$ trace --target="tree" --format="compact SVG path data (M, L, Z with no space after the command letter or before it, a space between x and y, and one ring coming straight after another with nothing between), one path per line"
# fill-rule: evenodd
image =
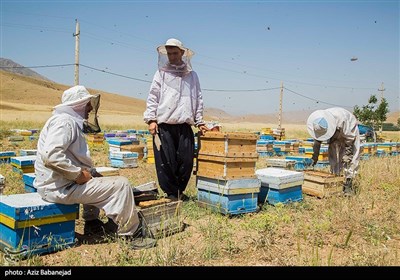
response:
M384 121L386 121L388 112L389 112L388 104L385 98L382 98L381 102L378 105L378 100L375 95L371 95L368 101L368 104L363 106L361 109L358 105L354 106L354 110L353 113L360 122L366 125L372 126L376 130L381 127Z
M400 129L400 116L397 121L397 125Z

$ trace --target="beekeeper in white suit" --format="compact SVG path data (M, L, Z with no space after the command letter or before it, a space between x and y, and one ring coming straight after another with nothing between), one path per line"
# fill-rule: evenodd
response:
M143 225L135 207L133 191L127 178L121 176L103 177L94 170L84 132L100 132L97 120L97 112L99 105L100 95L91 95L84 86L78 85L63 92L62 103L54 107L53 115L49 118L40 133L37 148L37 157L35 163L35 175L34 186L43 199L50 202L64 204L84 204L83 218L85 221L84 234L113 233L130 239L134 249L151 247L155 245L155 240L147 237L147 231L143 231ZM108 223L103 223L99 218L99 209L103 209L108 218ZM94 116L89 123L89 115Z
M317 110L310 115L307 121L307 130L314 140L313 153L313 166L317 163L322 141L325 141L329 144L328 153L331 172L339 176L343 168L345 180L343 190L346 195L350 195L354 194L353 184L352 182L358 170L360 157L360 136L356 117L350 112L342 108L336 107L323 110Z

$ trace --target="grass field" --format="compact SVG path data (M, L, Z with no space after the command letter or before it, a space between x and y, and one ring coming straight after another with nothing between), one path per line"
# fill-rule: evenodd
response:
M362 161L356 183L358 187L357 195L351 198L336 196L321 199L303 194L303 200L297 203L272 205L264 204L258 212L234 216L223 215L200 207L196 204L197 194L194 175L190 180L186 193L191 199L183 204L181 217L187 226L182 232L159 239L156 248L134 251L122 240L105 240L89 241L82 237L83 218L76 221L76 235L79 241L75 247L54 253L41 256L34 256L26 260L11 263L1 258L1 265L22 266L211 266L400 266L400 155L399 156L375 157ZM1 150L36 149L36 141L9 142L7 138L15 128L24 129L41 128L44 122L15 120L1 122L0 141ZM126 176L134 186L156 180L155 165L141 162L137 168L120 170L121 175ZM24 193L24 185L20 174L13 172L9 164L0 164L0 173L7 178L4 194ZM224 131L256 131L263 127L269 127L269 124L241 123L243 124L221 124ZM90 149L96 166L108 165L108 148L106 144L101 147ZM289 125L285 127L287 138L308 138L304 125ZM131 124L121 123L117 126L107 123L102 127L106 129L146 128L138 121ZM398 133L385 133L385 138L400 141ZM266 158L258 158L257 169L266 167Z

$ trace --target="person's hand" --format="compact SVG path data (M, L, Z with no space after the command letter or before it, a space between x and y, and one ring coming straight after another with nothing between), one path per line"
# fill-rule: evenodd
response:
M347 155L345 154L342 159L342 162L345 164L347 164L351 162L351 158L353 158L349 155Z
M156 135L158 132L158 126L157 122L154 121L149 124L149 128L148 129L151 135Z
M103 177L103 175L97 172L98 171L94 168L91 168L90 171L90 175L91 173L92 177Z
M199 125L198 127L200 135L204 135L206 131L209 131L209 129L206 125L202 124L204 125Z
M312 166L315 166L318 161L318 156L314 156L313 154L312 159Z
M93 178L92 177L92 176L89 170L85 169L82 169L81 173L80 174L75 181L77 184L81 185L86 183Z

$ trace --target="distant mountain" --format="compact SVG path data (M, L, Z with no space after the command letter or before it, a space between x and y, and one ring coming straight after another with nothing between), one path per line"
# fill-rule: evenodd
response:
M0 69L9 72L16 74L19 74L25 76L37 78L47 81L51 81L51 80L41 75L36 72L17 63L10 59L4 58L0 58Z
M0 109L5 109L5 105L18 108L22 104L35 106L40 105L47 106L46 109L51 108L60 102L62 92L68 88L69 86L56 83L28 68L22 66L9 59L0 58L0 67L8 67L0 69L10 73L0 72L2 75L2 82L0 88L0 97L2 101L0 105ZM145 109L145 100L128 97L115 93L109 93L99 90L93 89L94 92L102 93L102 110L117 112L124 114L133 114L141 117ZM279 119L278 113L237 115L232 115L220 109L209 107L205 103L204 119L222 122L274 123L278 125ZM283 112L282 117L282 124L304 124L312 111L306 110L300 111L293 111ZM388 114L387 122L396 123L400 115L399 110Z

